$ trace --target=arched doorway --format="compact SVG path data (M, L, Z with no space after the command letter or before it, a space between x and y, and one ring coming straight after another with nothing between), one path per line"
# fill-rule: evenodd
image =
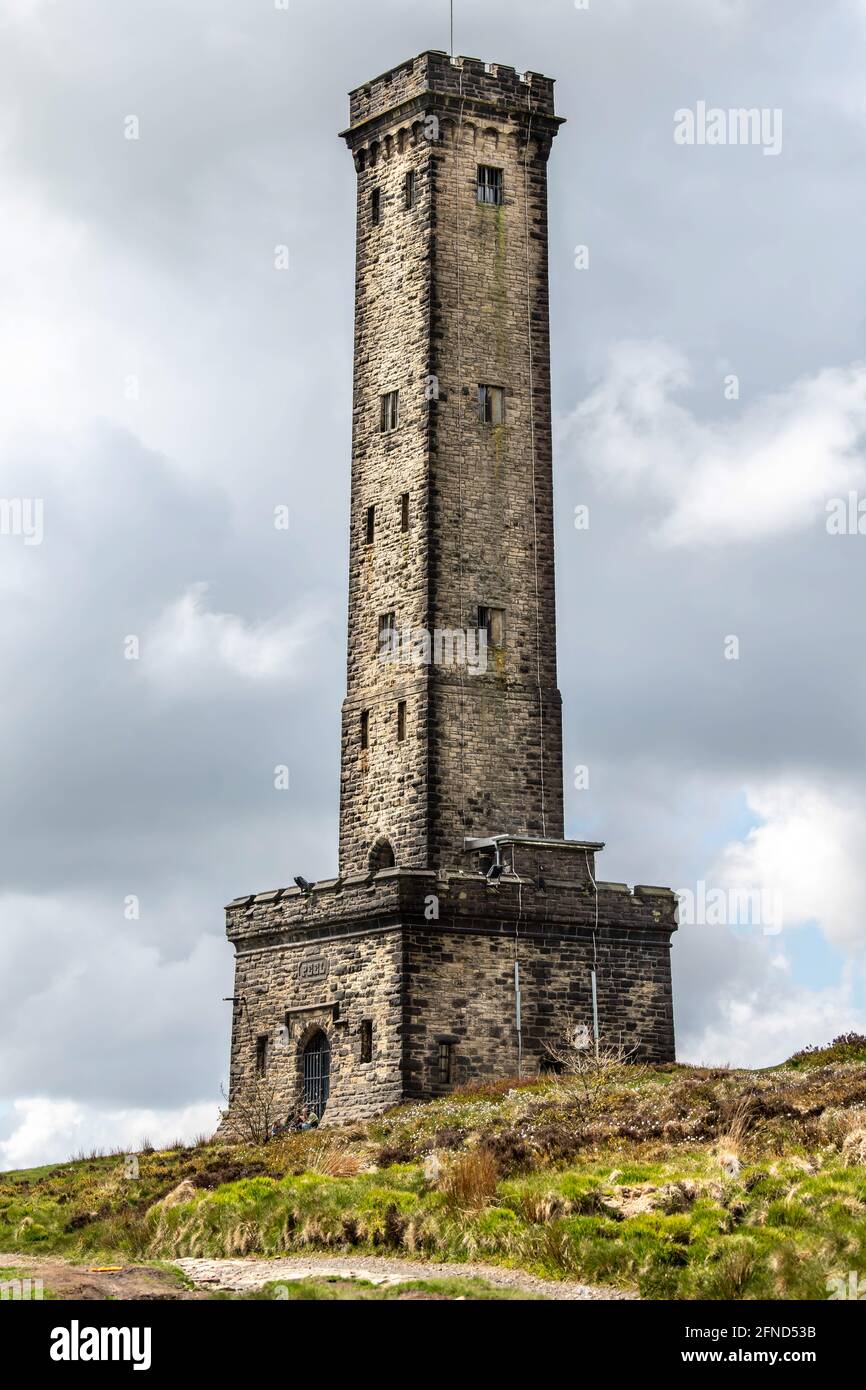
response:
M329 1095L330 1073L330 1043L325 1033L320 1028L308 1039L303 1052L303 1083L304 1105L314 1111L321 1120Z

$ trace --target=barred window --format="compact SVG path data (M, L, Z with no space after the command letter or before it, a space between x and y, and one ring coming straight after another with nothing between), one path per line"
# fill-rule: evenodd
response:
M401 532L407 532L409 529L409 516L410 494L406 492L401 495Z
M495 648L502 648L505 644L505 609L485 606L478 606L478 629L486 631L488 645Z
M396 643L396 619L394 610L379 616L378 627L378 651L380 657L386 657L394 651Z
M368 1062L372 1061L373 1049L373 1027L372 1020L368 1019L361 1020L360 1031L360 1062Z
M389 432L397 428L399 420L399 390L395 390L383 394L380 399L380 431Z
M478 166L477 175L477 202L490 205L501 205L503 201L503 169L489 166Z
M438 1045L437 1068L437 1077L439 1084L450 1084L452 1079L452 1070L453 1048L451 1043L441 1041Z
M360 716L360 746L361 750L366 750L369 745L369 710L363 710Z
M397 706L397 741L405 741L406 735L406 700L400 700Z
M481 384L478 388L479 414L481 421L488 424L497 425L504 423L505 415L505 393L503 387L485 384Z
M267 1072L268 1058L268 1035L261 1035L256 1038L256 1060L255 1067L257 1076L262 1076Z
M417 199L416 171L413 168L406 173L404 186L405 208L410 209L414 206Z
M379 188L375 188L372 192L371 196L370 205L371 222L374 226L379 224L381 219L381 192Z
M368 506L366 515L365 543L369 545L373 544L375 532L375 506Z

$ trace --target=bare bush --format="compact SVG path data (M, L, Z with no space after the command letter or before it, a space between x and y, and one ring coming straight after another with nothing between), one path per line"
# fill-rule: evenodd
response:
M223 1089L222 1093L227 1102L226 1108L220 1111L222 1132L228 1139L257 1145L266 1143L271 1136L277 1113L277 1081L265 1075L247 1082L228 1098Z
M588 1123L607 1111L611 1096L627 1080L630 1086L647 1074L648 1067L635 1061L636 1047L628 1048L622 1045L600 1047L597 1051L585 1043L585 1031L575 1026L559 1044L547 1044L546 1049L556 1068L553 1078L557 1084L567 1089L573 1111L581 1123Z

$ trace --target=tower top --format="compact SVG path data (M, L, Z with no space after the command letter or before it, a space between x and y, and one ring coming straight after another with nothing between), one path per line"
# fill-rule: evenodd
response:
M536 72L519 72L513 67L464 56L452 57L440 50L429 50L392 68L350 92L350 126L344 135L401 106L423 101L428 94L496 107L504 114L510 112L523 115L527 112L554 119L554 80Z

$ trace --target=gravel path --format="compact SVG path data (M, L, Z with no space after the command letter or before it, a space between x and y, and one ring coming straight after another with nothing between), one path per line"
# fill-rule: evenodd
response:
M236 1259L176 1258L172 1260L198 1287L245 1292L272 1281L318 1277L340 1277L350 1279L363 1279L375 1284L395 1285L410 1280L426 1280L439 1277L478 1277L497 1287L516 1289L558 1300L594 1300L633 1299L637 1295L608 1288L595 1287L567 1281L549 1281L523 1271L477 1263L432 1263L373 1256L309 1256L271 1259Z

